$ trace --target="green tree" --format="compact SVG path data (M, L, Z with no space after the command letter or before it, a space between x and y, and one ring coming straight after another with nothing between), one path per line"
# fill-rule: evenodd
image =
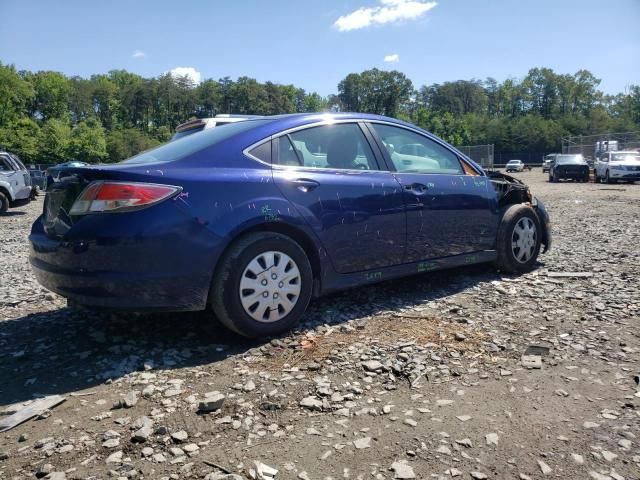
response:
M66 118L69 114L69 103L70 85L68 79L62 74L58 72L46 71L41 71L34 74L30 74L26 78L33 86L35 94L30 107L30 112L32 117L39 120L45 121L51 118Z
M396 71L383 71L375 68L358 74L354 73L348 75L338 85L338 97L341 109L347 111L364 112L392 116L396 116L403 110L409 108L409 102L413 93L413 84L403 73Z
M70 159L82 161L90 163L97 163L107 158L106 142L104 130L98 119L92 117L77 124L72 130L68 150L68 154Z
M3 65L0 61L0 127L4 127L13 121L25 115L27 107L34 97L34 91L32 85L24 80L15 70L12 65Z
M71 139L71 129L68 123L64 120L53 118L46 121L40 130L38 150L41 163L59 163L65 161L68 151Z
M39 143L40 127L34 120L25 117L19 119L0 130L0 146L10 151L19 155L23 161L30 163L37 163L39 158Z
M148 136L139 130L134 128L116 130L109 133L107 137L106 146L110 162L117 162L133 156L143 151L154 147L161 143L159 140Z

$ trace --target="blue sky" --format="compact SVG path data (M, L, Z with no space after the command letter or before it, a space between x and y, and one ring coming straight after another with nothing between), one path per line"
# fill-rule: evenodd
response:
M573 73L584 67L602 79L601 88L608 93L619 93L630 84L640 84L640 0L435 0L178 0L99 0L0 0L0 16L3 25L0 43L0 62L15 64L18 69L61 71L68 75L86 76L121 68L146 76L155 76L178 67L192 69L202 78L249 76L260 80L291 84L325 95L336 92L338 82L348 74L371 68L397 69L405 73L417 86L450 80L493 77L499 80L523 77L531 67L546 66L560 73Z

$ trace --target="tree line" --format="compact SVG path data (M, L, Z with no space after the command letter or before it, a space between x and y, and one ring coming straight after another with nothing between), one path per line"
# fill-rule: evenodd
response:
M533 68L523 80L508 79L501 83L491 78L484 80L461 80L417 87L401 72L374 69L347 75L338 85L336 94L325 97L294 86L260 82L250 77L209 79L197 85L187 77L176 77L168 73L149 79L120 69L86 78L70 77L51 71L17 71L14 66L0 64L0 147L16 153L29 163L56 163L73 159L91 162L115 162L167 141L178 124L195 117L209 117L221 113L269 115L285 113L331 111L354 111L380 114L408 120L430 131L455 145L494 143L496 150L502 152L558 150L561 137L568 135L585 135L607 131L628 131L640 129L640 86L632 86L624 93L606 95L597 88L601 81L583 69L573 75L556 73L546 68Z

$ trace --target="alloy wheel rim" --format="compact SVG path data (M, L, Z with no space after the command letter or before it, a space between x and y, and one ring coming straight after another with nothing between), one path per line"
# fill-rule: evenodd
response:
M514 258L520 263L526 263L532 258L537 244L537 231L535 223L528 217L522 217L515 225L512 235L512 250Z
M244 310L250 317L259 322L268 323L279 321L291 312L299 300L301 289L301 275L298 267L294 260L283 252L275 251L267 251L259 254L250 261L244 270L241 279L239 289L240 300Z

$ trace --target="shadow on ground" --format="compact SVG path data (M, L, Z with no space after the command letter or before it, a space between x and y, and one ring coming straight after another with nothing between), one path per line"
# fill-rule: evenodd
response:
M269 339L247 340L226 330L213 319L212 314L203 312L174 314L102 314L71 310L67 308L28 315L0 323L0 406L44 395L65 394L91 388L105 382L145 368L145 364L154 369L176 369L215 363L268 343ZM311 305L298 331L304 331L322 324L335 325L354 319L370 316L384 310L392 310L445 297L478 284L500 278L491 267L479 265L421 275L360 288L316 300Z

